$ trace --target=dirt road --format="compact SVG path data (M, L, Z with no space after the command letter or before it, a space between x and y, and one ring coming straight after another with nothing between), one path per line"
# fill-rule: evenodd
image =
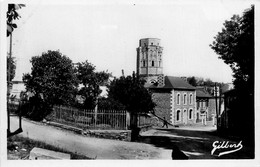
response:
M150 144L139 143L135 142L127 142L114 140L93 138L89 137L81 136L69 131L64 130L50 126L44 125L43 123L39 123L23 119L22 122L22 127L23 131L20 135L35 140L41 141L46 143L52 145L59 147L72 152L76 152L91 158L102 159L171 159L171 150L156 147ZM11 117L11 131L16 130L19 122L17 117Z

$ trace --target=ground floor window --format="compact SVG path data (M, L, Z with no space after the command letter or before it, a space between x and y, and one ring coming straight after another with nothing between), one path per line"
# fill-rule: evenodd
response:
M176 119L178 121L180 121L180 110L177 110Z
M193 113L193 110L191 108L189 111L189 119L192 119L193 115L192 117Z

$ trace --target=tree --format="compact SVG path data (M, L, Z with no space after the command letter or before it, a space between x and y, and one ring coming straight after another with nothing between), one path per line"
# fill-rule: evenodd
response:
M139 132L138 133L137 122L137 114L140 113L146 113L153 110L155 106L155 104L152 100L151 94L148 91L144 86L145 82L145 80L141 79L137 76L134 74L130 76L125 77L123 76L119 78L115 78L108 87L108 97L114 99L114 100L119 102L124 105L126 109L130 112L130 127L133 131L132 132L133 134L132 139L134 140Z
M187 80L189 84L195 87L197 86L197 81L195 77L193 75L192 77L188 77Z
M111 98L109 98L101 97L100 99L99 97L98 104L98 108L102 110L125 110L125 106L119 102Z
M17 10L23 7L25 7L25 5L23 4L8 4L7 19L7 36L8 36L13 32L14 28L17 28L17 26L14 22L13 24L13 21L18 19L22 17L17 13Z
M30 61L32 64L32 69L31 74L28 73L23 76L23 80L25 84L27 91L32 92L35 96L34 102L40 102L45 104L51 107L54 105L62 105L66 104L67 105L72 104L75 100L76 93L78 84L78 81L76 77L76 70L73 65L71 60L67 57L63 55L58 51L52 51L48 50L50 51L45 52L40 56L34 56Z
M79 81L79 83L83 85L83 87L79 90L78 94L82 96L84 100L84 103L83 108L93 109L96 105L98 96L99 96L102 91L100 88L100 86L104 86L108 84L109 76L110 78L111 74L107 72L104 71L100 72L95 72L95 66L88 62L88 61L84 61L86 62L78 63L77 70L77 77Z
M249 9L245 10L242 17L238 15L234 15L229 21L225 21L223 30L217 34L214 38L215 39L210 46L219 56L220 59L224 60L224 62L230 66L233 72L233 75L235 79L234 82L235 88L239 89L242 91L248 90L248 93L253 94L254 90L254 5Z
M220 59L224 60L224 62L230 66L233 72L234 80L233 82L235 87L235 108L231 109L236 112L237 131L241 134L243 129L246 134L248 138L254 139L254 6L252 5L250 9L246 9L241 17L238 15L234 15L229 21L225 21L223 30L217 34L214 38L213 42L210 46L219 56Z
M10 58L8 55L7 57L7 81L10 81L11 82L15 76L16 63L14 59L16 58L12 57ZM10 67L10 72L9 69L9 65ZM10 75L10 79L9 77Z

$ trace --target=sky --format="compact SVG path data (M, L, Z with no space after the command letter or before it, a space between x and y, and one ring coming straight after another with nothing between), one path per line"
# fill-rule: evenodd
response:
M209 46L213 41L217 33L221 31L224 21L230 19L234 13L241 15L244 10L250 7L252 1L231 1L217 0L213 2L209 1L149 1L145 0L141 1L124 1L114 0L104 1L102 0L94 1L50 1L34 0L26 2L26 7L18 11L22 18L16 22L18 27L13 33L13 55L16 59L17 66L15 80L22 80L23 73L31 73L31 65L30 61L31 57L40 55L48 50L58 50L63 54L69 57L74 63L78 62L82 62L87 60L96 66L96 71L106 71L111 72L115 76L119 77L124 69L125 75L131 75L133 71L136 71L136 49L139 44L139 40L143 38L160 38L163 49L163 70L165 75L176 76L196 76L206 79L208 78L215 82L223 82L228 83L232 82L232 72L229 66L225 64ZM9 38L7 38L7 51L9 48Z

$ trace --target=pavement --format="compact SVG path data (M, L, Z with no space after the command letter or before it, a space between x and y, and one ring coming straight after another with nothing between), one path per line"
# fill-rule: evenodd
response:
M47 143L48 144L73 152L95 159L166 159L171 160L171 149L159 148L151 144L134 142L128 142L115 140L94 138L85 136L79 135L67 130L65 130L44 124L45 123L31 121L27 119L23 118L22 121L22 126L23 132L19 134L20 136ZM15 131L19 125L19 121L17 117L14 116L10 118L11 126L11 131Z

